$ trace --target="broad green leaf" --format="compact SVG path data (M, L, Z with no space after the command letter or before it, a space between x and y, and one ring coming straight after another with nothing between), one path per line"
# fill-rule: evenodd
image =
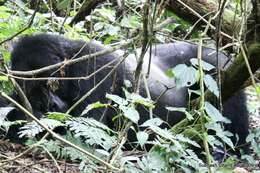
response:
M174 111L181 112L185 114L188 120L193 120L194 119L192 115L185 109L187 108L180 107L176 108L178 107L166 107L166 109L170 111Z
M154 118L150 119L144 122L141 126L159 126L165 121L163 121L159 118Z
M70 119L68 118L72 118L72 116L68 114L57 112L48 112L47 114L47 118L56 120L60 121L64 121Z
M211 104L209 102L205 102L205 110L208 116L215 122L219 122L230 123L230 120L226 119L228 118L223 117L221 113Z
M106 45L111 44L114 40L118 40L119 36L118 38L118 35L112 35L108 36L104 41L105 46Z
M118 35L118 34L120 31L120 27L112 25L109 25L106 29L106 33L110 35Z
M149 136L148 133L142 131L138 131L140 132L136 133L137 139L141 147L143 147L146 143L148 139Z
M133 122L137 124L140 118L139 113L134 109L136 108L132 107L122 106L124 105L118 107L122 110L124 116Z
M217 97L219 97L219 91L217 83L212 77L211 75L206 74L204 77L204 82L207 88Z
M107 19L112 22L115 22L115 11L111 9L106 8L103 8L99 9L95 9L95 13L98 13L99 14L106 19Z
M0 76L0 81L8 81L8 77L6 76Z
M233 149L234 147L233 143L230 138L232 135L233 137L233 134L227 131L224 131L219 123L218 123L212 122L214 123L208 123L204 126L209 130L213 130L217 133L215 135L222 141L224 142ZM215 141L210 141L215 144L216 144Z
M81 116L87 114L89 111L94 109L107 107L109 105L101 103L99 101L88 105L83 111L81 114Z
M153 101L147 98L145 98L135 93L131 93L133 94L130 94L129 99L130 99L132 103L137 103L145 106L150 108L154 108L156 106L152 103L154 103Z
M209 71L216 68L215 67L215 66L212 65L202 60L202 66L203 70ZM191 64L196 67L198 67L198 59L197 58L193 58L191 59L190 60Z
M110 101L111 100L121 106L122 105L127 105L128 104L127 100L126 100L123 98L122 98L119 96L111 94L106 94L106 99L107 97Z
M103 30L103 28L104 28L106 24L102 22L98 22L94 24L94 30L97 31Z
M121 21L121 26L129 28L136 28L141 26L140 19L136 16L132 16L126 15L128 16L123 16L123 19Z
M175 77L176 87L179 88L184 87L188 87L196 83L197 79L198 72L197 71L194 67L188 67L188 66L184 64L180 64L178 65L172 69Z
M45 131L44 130L41 126L34 121L30 123L29 123L24 126L20 128L22 130L18 133L20 138L24 136L30 137L34 137L35 136L41 132ZM53 129L57 127L64 126L64 124L59 121L58 121L54 119L42 118L44 119L40 119L40 122L46 126L50 129Z

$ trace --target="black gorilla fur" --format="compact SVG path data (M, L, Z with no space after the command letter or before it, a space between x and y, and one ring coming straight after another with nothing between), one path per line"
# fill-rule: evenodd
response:
M11 55L11 64L12 70L21 71L26 71L41 68L53 64L58 63L76 56L76 58L105 49L105 47L95 42L86 43L82 41L69 40L62 37L46 34L40 34L38 35L21 37L15 46ZM32 106L34 113L39 117L44 113L50 111L59 111L64 112L96 84L104 78L108 74L112 67L99 72L93 77L87 80L67 80L59 81L59 85L58 89L54 91L48 86L46 81L18 81L28 98ZM197 45L181 42L167 44L157 45L152 49L153 54L150 75L148 79L148 83L153 101L165 90L165 85L169 87L174 86L174 80L167 77L164 72L168 69L182 63L189 63L189 59L197 57ZM239 135L238 145L243 145L248 134L248 115L246 107L245 94L241 91L237 93L224 104L224 113L232 122L226 129ZM111 53L101 57L93 58L83 62L48 71L35 76L34 77L64 76L69 77L73 77L86 76L118 57L119 53ZM156 107L152 112L172 125L181 120L183 116L181 113L173 112L169 112L165 109L165 105L180 107L186 107L188 102L187 88L182 88L178 89L174 88L167 91L157 102ZM123 95L121 90L125 78L133 82L133 75L136 65L136 61L134 56L129 56L122 65L119 66L116 71L116 78L115 87L113 90L113 94ZM105 100L105 94L111 92L111 88L113 84L114 75L112 75L100 86L83 102L70 113L73 115L80 115L83 110L88 104ZM214 52L212 56L208 55L215 50L207 48L203 48L203 60L216 66L216 57ZM229 65L229 58L220 52L219 56L221 69ZM98 120L99 120L105 110L97 109L88 114ZM111 121L112 111L107 111L103 122L112 127L114 123ZM139 124L150 118L148 112L142 111L141 118ZM146 96L145 90L142 86L140 90L141 95ZM145 57L144 69L146 70L148 57ZM47 104L49 99L54 99L53 104Z

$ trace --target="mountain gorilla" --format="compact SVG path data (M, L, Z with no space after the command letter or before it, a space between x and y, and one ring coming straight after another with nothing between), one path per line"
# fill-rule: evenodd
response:
M32 77L82 77L87 76L114 60L116 61L87 80L82 79L74 80L59 80L57 87L53 87L45 80L36 80L28 81L17 80L31 103L34 112L39 118L44 113L50 111L57 111L64 112L70 107L87 92L100 82L111 70L119 60L115 60L120 53L116 52L99 57L91 58L83 62L63 66L58 69L54 69L38 74ZM198 45L181 42L177 43L173 43L157 45L153 47L148 82L150 93L153 101L160 97L157 101L156 107L153 111L154 114L172 125L180 121L184 116L178 112L168 112L165 108L166 105L177 107L186 107L188 103L188 93L185 87L176 89L174 80L165 75L166 70L182 63L188 63L191 58L197 57L197 51ZM38 35L21 37L16 44L11 54L11 68L15 71L27 71L37 69L54 64L62 62L68 59L77 58L89 54L104 50L106 46L93 42L87 43L83 41L64 39L63 37L46 34L40 34ZM137 64L134 56L130 54L122 64L117 67L114 74L109 76L97 89L75 108L69 113L78 117L88 104L98 101L104 102L106 93L111 93L123 96L122 88L125 79L133 82L133 74ZM238 92L224 104L224 114L233 122L226 128L234 134L238 134L239 138L238 145L243 145L248 134L248 120L245 96L243 92ZM207 48L203 48L203 60L211 64L216 65L216 54L209 55L215 50ZM113 126L112 118L114 111L107 110L102 121L111 127ZM99 120L104 113L104 109L94 109L86 115ZM219 56L220 64L220 68L224 69L229 63L229 58L220 52ZM143 111L139 123L142 123L149 118L149 113ZM148 64L148 55L147 55L142 69L147 70ZM147 96L144 88L141 84L140 95ZM164 91L168 88L167 92Z

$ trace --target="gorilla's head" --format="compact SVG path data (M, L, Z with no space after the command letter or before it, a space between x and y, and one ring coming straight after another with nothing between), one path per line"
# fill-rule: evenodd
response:
M65 51L70 51L65 48L68 44L67 40L61 37L45 34L41 34L30 37L25 36L19 39L15 45L11 54L11 69L14 71L29 71L37 69L61 62L70 55ZM39 117L44 113L51 111L55 111L62 112L66 111L67 105L55 92L51 90L48 84L47 80L17 80L19 84L22 88L31 104L35 115ZM54 69L32 76L32 77L46 77L53 76L58 77L62 75L56 70L58 69Z

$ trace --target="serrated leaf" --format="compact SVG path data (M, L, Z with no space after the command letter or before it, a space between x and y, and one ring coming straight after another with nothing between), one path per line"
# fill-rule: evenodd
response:
M166 109L170 111L174 111L181 112L185 114L188 120L193 120L194 119L192 115L185 109L187 108L180 107L176 108L178 107L166 107Z
M107 151L115 144L115 136L110 136L107 131L103 130L106 129L110 129L101 123L94 120L90 118L86 118L80 117L81 118L76 118L66 123L69 126L70 130L71 130L75 132L75 136L77 137L81 136L84 137L86 143L92 145L98 145L102 147ZM100 127L99 125L101 125L101 129Z
M106 19L107 19L112 22L115 22L115 11L111 9L105 8L98 8L100 9L95 9L94 13L95 11L95 13L99 13L100 15Z
M175 140L175 139L172 133L170 133L172 132L166 129L161 129L160 127L154 126L150 126L149 128L157 134L164 138L171 140L173 143Z
M120 27L112 25L109 25L106 29L106 33L110 35L118 35L119 31L120 31Z
M107 107L109 105L101 103L99 101L88 105L83 111L81 114L81 116L87 114L89 111L94 109Z
M142 131L138 131L140 132L136 133L137 139L141 147L143 147L146 143L149 137L148 133Z
M212 123L208 123L204 126L209 130L213 130L217 133L215 135L222 141L226 143L228 145L233 149L234 147L233 143L229 137L233 136L233 134L227 131L224 131L219 123L215 123L216 122ZM215 144L214 142L216 141L210 141Z
M64 121L70 119L68 118L72 118L72 116L68 114L57 112L48 112L47 114L47 118L56 120L60 121Z
M184 64L180 64L178 65L172 69L174 74L175 78L176 87L179 88L184 87L188 87L196 83L197 79L197 70L193 67L188 67L188 66Z
M217 97L219 97L219 91L217 83L212 77L211 75L206 74L204 77L204 82L207 88Z
M121 106L122 105L123 106L128 104L127 100L125 100L125 99L120 97L116 95L110 94L106 94L106 98L113 101L114 102Z
M153 101L147 98L145 98L135 93L131 93L133 94L130 94L128 99L130 99L132 103L137 103L145 106L150 108L154 108L155 107L153 103L154 103Z
M135 109L134 107L120 106L119 108L123 111L123 115L127 118L133 122L137 124L140 118L139 114Z
M163 121L159 118L153 118L151 119L150 119L144 122L141 126L145 127L144 126L150 127L148 126L159 126L165 121Z
M223 117L221 113L220 113L218 109L216 109L213 105L208 102L205 102L205 110L208 116L215 122L219 122L230 123L230 120L226 119L228 118Z
M106 24L102 22L98 22L96 23L95 23L93 28L94 28L95 31L98 31L103 30L103 29L105 25Z
M215 69L215 66L212 65L202 60L202 66L203 70L209 71ZM198 59L196 58L191 58L190 61L192 65L198 67Z
M32 122L31 122L20 128L20 130L22 131L18 132L20 138L24 136L33 137L40 133L41 132L45 131L44 130L41 126L34 121ZM50 129L53 129L57 127L64 126L64 124L59 121L53 119L43 118L44 119L40 119L40 122L45 125Z
M190 144L198 148L201 148L199 144L197 142L190 139L186 137L181 134L179 134L175 136L176 140L178 140L178 141Z
M137 16L132 16L126 15L128 16L123 16L122 20L121 21L121 26L129 28L136 28L140 26L141 26L141 24L139 18L135 17Z

